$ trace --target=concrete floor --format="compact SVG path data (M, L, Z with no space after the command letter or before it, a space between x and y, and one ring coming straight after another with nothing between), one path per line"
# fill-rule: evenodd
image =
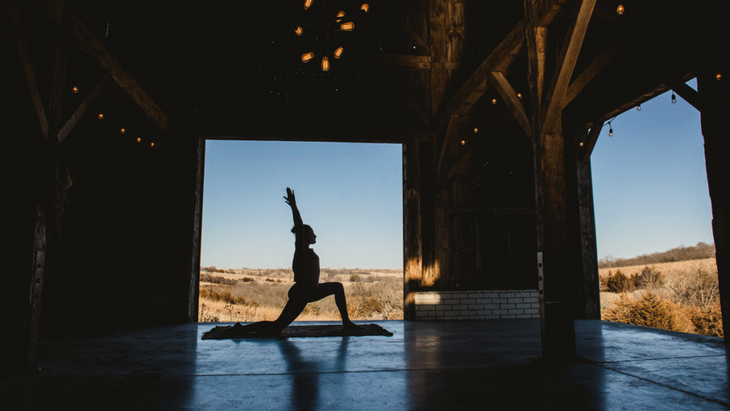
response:
M540 336L538 320L496 321L440 322L378 321L395 336L307 338L242 340L200 340L201 335L213 324L192 324L140 330L95 338L43 342L39 350L41 372L33 376L17 377L0 381L0 410L30 409L209 410L406 409L563 410L730 410L729 350L722 339L655 330L598 321L576 321L578 351L581 359L573 365L551 365L540 362Z

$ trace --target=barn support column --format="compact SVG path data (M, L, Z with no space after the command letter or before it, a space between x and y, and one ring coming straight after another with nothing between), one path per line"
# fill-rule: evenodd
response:
M198 318L200 265L202 222L203 191L204 181L205 153L206 141L204 137L198 137L197 151L196 155L197 159L197 164L195 184L195 195L193 217L193 236L192 241L189 289L188 308L187 316L189 322L197 322Z
M539 167L536 172L538 178L536 182L539 191L537 204L539 217L538 236L538 277L542 346L543 358L551 360L568 361L574 358L576 354L571 281L572 277L568 259L566 202L565 159L564 141L561 127L559 122L554 132L540 135L539 147Z
M419 145L415 137L410 136L403 146L403 179L404 203L403 207L404 219L404 319L409 320L415 320L415 290L420 287L422 278L422 267L421 218Z
M718 274L725 341L728 341L727 334L730 317L730 164L730 133L727 127L727 120L730 116L730 86L727 79L730 72L727 68L721 72L721 80L717 80L714 72L698 77L698 91L702 101L701 123L705 144L706 167L707 171L709 191L711 199L713 216L712 226L716 249L716 255Z
M593 198L592 179L590 159L590 155L584 155L586 135L584 129L574 133L564 134L566 141L565 151L566 155L566 193L568 225L568 249L569 266L574 274L573 281L573 296L574 300L573 319L600 319L600 292ZM596 130L591 130L592 135Z

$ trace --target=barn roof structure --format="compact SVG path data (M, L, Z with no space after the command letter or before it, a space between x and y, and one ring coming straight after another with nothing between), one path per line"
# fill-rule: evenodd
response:
M419 307L423 301L450 293L515 291L525 294L534 305L519 314L541 319L543 357L565 359L575 357L574 319L600 319L590 155L605 122L669 89L701 111L723 313L730 316L728 242L730 202L726 119L730 113L730 37L725 26L730 6L725 1L553 0L371 0L367 12L354 0L315 0L306 11L301 0L186 2L155 1L7 0L2 15L2 77L7 114L3 154L2 239L7 254L2 301L10 332L4 342L13 368L35 365L37 339L94 324L112 323L122 327L196 322L205 140L218 139L400 143L404 151L404 280L406 320L438 319ZM346 11L343 21L335 22L334 9ZM352 20L356 30L344 31L340 24ZM514 234L507 236L493 228L501 224ZM322 57L328 57L329 71L322 70ZM685 84L697 77L697 91ZM311 61L303 63L303 54L315 53ZM479 318L503 315L492 311Z

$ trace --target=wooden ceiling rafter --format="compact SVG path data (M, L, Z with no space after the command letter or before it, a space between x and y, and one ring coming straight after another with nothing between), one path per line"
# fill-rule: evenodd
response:
M79 105L74 113L60 130L58 134L58 141L59 143L63 142L73 128L84 114L91 103L99 94L111 81L111 75L107 74L100 79L88 94L87 94Z
M582 162L585 164L588 164L596 143L604 124L602 120L596 120L590 130L583 148Z
M564 104L564 100L583 42L595 6L596 0L580 0L576 7L575 17L570 19L568 30L559 55L554 74L543 105L544 109L541 114L539 130L541 134L552 133L559 122Z
M450 118L445 135L443 143L442 143L436 170L437 182L444 182L446 175L446 159L447 153L450 153L449 147L451 147L453 141L455 141L458 137L459 131L459 127L461 119L459 115L452 115Z
M491 82L504 101L506 105L518 123L525 132L527 136L531 138L533 132L530 118L528 117L521 100L512 86L502 72L495 71L489 74Z
M85 51L96 59L99 64L106 69L117 83L132 99L163 131L167 131L169 126L169 120L160 108L128 73L124 71L116 58L75 15L69 15L70 29L75 40L83 45ZM40 7L57 23L61 23L60 14L61 4L55 0L36 0Z

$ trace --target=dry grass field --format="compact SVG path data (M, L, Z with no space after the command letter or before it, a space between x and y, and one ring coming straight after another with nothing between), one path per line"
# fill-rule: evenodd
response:
M601 304L602 318L607 320L678 331L717 336L723 336L720 309L716 262L714 258L707 259L600 269L599 274L601 281Z
M213 271L201 271L199 314L199 321L204 322L224 321L229 322L237 321L246 322L276 319L287 300L287 292L293 284L293 273L289 270L268 270L252 269L218 270L212 267ZM402 270L373 270L323 269L320 276L321 282L341 282L345 288L349 314L352 320L370 320L403 319L403 309ZM330 296L322 300L308 304L305 310L296 320L300 321L337 321L341 319L334 301L334 297Z

